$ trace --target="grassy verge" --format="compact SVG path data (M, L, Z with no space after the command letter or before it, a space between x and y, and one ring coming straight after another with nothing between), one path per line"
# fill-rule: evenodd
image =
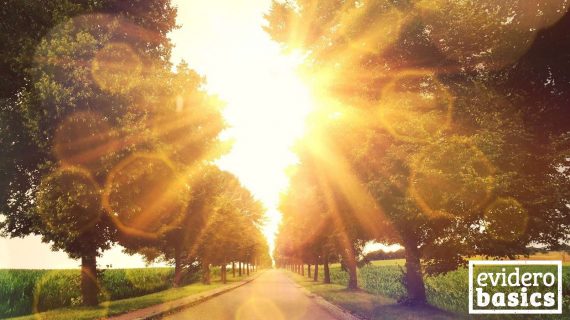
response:
M80 269L58 270L23 270L11 269L9 270L0 270L0 318L14 317L31 314L35 309L40 312L56 309L77 306L81 305L80 277ZM171 288L174 275L174 268L141 268L137 269L110 269L102 270L98 276L101 287L101 292L99 296L99 301L110 301L136 297L150 294ZM183 285L191 284L197 281L197 277L190 275L181 280Z
M353 291L346 290L346 286L338 284L324 284L321 282L315 282L305 277L289 272L291 278L311 292L320 296L328 301L345 309L353 313L368 319L424 319L428 320L451 319L459 319L459 317L450 313L442 311L438 309L429 307L421 308L411 308L403 306L397 304L395 299L380 295L370 293L363 290Z
M382 299L377 301L368 296L366 302L358 302L363 296L340 291L344 289L348 281L348 274L341 269L340 264L331 264L330 269L330 274L333 285L318 285L306 278L294 275L308 289L322 296L326 299L349 310L360 312L370 318L383 319L402 319L392 315L400 313L407 314L409 310L396 306L386 308ZM465 267L442 275L425 278L426 292L429 304L434 306L434 310L443 310L450 315L464 316L468 314L468 271ZM382 261L375 261L368 265L358 269L358 284L369 295L390 299L394 302L405 295L405 288L402 281L404 260L386 260ZM564 298L562 315L541 315L541 319L567 319L570 312L570 268L565 264L563 271L563 294ZM478 316L478 318L491 319L536 319L536 316L512 315L503 315L501 316ZM322 266L319 266L320 280L322 280ZM358 305L365 306L367 302L369 307L359 307ZM380 312L384 316L377 316Z
M218 280L209 285L205 285L198 283L179 288L174 288L155 293L133 298L103 302L97 307L74 307L58 309L22 317L10 318L13 320L28 320L47 319L51 320L68 319L83 320L96 319L125 313L147 307L182 298L215 289L225 285ZM243 280L248 277L245 276L232 278L231 273L228 277L228 281L227 285Z

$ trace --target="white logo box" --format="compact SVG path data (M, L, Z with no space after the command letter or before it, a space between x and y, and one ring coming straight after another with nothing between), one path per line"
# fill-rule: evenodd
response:
M562 314L562 305L563 301L562 292L562 261L548 260L499 260L495 261L491 260L469 260L469 314ZM499 266L507 266L524 265L522 266L534 265L555 266L557 267L558 281L558 286L557 290L558 296L558 309L474 309L473 302L473 297L474 293L473 286L473 279L474 267L476 265Z

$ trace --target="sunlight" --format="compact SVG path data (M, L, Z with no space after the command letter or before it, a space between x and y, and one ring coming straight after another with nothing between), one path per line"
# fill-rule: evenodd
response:
M176 46L173 52L173 62L185 60L201 74L206 75L208 91L219 96L228 103L223 113L230 128L224 133L224 137L234 142L231 152L217 162L220 167L233 173L266 207L267 223L263 230L273 251L274 238L281 216L277 209L279 194L288 186L288 178L284 170L297 161L296 157L290 149L296 139L303 135L305 124L305 119L312 107L310 91L295 72L296 68L302 61L302 56L294 54L285 57L277 43L273 42L260 26L265 24L263 17L271 2L267 0L257 0L237 5L230 1L216 0L207 3L182 1L174 1L178 7L178 23L182 27L170 35ZM196 30L201 30L197 37Z
M295 74L295 60L273 52L274 60L268 65L253 65L252 75L244 82L238 82L220 91L226 94L228 106L224 114L231 128L225 134L236 142L230 154L219 161L220 167L233 173L263 202L267 209L268 222L264 232L271 245L281 216L277 210L279 195L288 185L288 178L284 171L297 160L291 149L294 141L303 135L305 119L309 112L312 104L308 89Z

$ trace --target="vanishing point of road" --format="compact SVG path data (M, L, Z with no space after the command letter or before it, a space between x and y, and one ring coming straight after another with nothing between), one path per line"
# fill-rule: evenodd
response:
M164 319L179 319L244 320L269 319L273 320L316 319L338 319L301 290L295 282L286 275L285 271L279 270L269 270L264 272L252 282L196 305L165 317Z

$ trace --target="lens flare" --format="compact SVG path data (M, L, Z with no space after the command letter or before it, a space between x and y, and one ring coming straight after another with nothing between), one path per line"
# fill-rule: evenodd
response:
M499 198L486 208L484 216L486 223L486 230L490 236L494 239L506 241L514 241L520 238L525 233L529 219L528 213L520 203L515 198Z
M279 309L271 300L259 297L248 299L245 303L240 306L235 315L235 320L253 320L258 319L263 320L268 318L266 317L270 314L272 319L281 320L285 320L285 318Z
M54 149L54 153L64 166L80 166L88 169L92 172L98 172L104 165L106 157L116 151L119 146L119 142L117 138L117 132L113 130L107 120L102 116L92 112L79 112L73 114L62 122L55 134Z
M80 288L81 275L74 276L70 284L68 274L59 270L51 270L42 275L35 284L33 291L32 309L33 317L38 320L43 320L52 319L54 316L42 312L53 309L61 306L62 301L51 301L51 299L67 299L64 303L72 306L82 304L81 296L74 296L63 294L54 296L53 294L59 292L58 290L62 288L69 287ZM85 273L96 285L99 292L100 301L109 301L110 295L106 289L100 285L96 278L96 275ZM104 318L108 315L109 303L103 302L97 312L98 317Z
M127 235L147 239L156 239L165 233L178 227L183 217L183 212L187 205L189 194L189 189L183 178L179 175L171 162L163 156L155 154L136 153L116 165L108 176L102 199L103 206L119 230Z
M568 2L564 0L544 1L510 0L499 2L492 0L468 1L436 0L422 0L415 5L426 27L426 33L434 45L444 54L451 59L474 67L492 69L499 68L514 62L527 52L540 29L550 26L560 19L568 11Z
M398 74L383 88L378 109L378 118L385 128L396 138L408 142L426 142L437 134L449 128L451 124L454 99L447 88L439 82L434 72L415 70L409 70Z
M136 86L140 81L142 69L142 63L140 58L128 44L122 43L109 43L99 50L92 61L91 69L93 78L101 89L113 93L126 93Z
M457 136L446 143L435 144L428 147L416 157L412 167L412 172L409 179L409 192L422 212L430 217L452 216L460 216L469 214L481 209L489 202L494 185L494 176L495 168L482 152L468 140Z
M99 221L101 212L100 202L101 196L100 189L98 185L87 170L77 167L63 167L54 172L43 179L39 187L37 199L38 211L41 218L53 232L59 229L62 233L78 236L89 230Z

